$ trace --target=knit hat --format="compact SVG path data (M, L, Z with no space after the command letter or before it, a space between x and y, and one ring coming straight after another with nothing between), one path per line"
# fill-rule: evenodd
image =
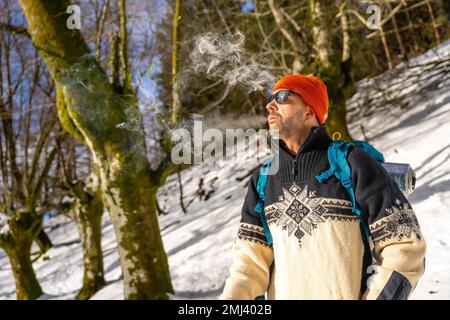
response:
M290 90L300 95L308 106L312 108L321 126L324 123L328 114L328 98L326 85L324 83L320 78L311 75L291 74L283 77L276 83L272 91L272 93L280 89L285 89Z

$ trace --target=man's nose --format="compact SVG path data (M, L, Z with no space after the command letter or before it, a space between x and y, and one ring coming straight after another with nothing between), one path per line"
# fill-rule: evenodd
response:
M275 101L275 99L273 100L266 105L266 108L269 113L272 112L277 111L278 109L278 107Z

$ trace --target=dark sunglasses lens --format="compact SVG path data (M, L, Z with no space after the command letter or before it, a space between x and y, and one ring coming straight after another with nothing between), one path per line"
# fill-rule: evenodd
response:
M275 99L277 103L285 103L288 99L289 92L287 91L278 91L275 95Z

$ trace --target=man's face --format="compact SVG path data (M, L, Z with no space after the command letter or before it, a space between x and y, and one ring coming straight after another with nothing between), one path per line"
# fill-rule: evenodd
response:
M269 128L272 133L277 129L279 130L279 137L284 140L291 139L295 139L299 133L303 132L308 128L311 121L311 116L315 116L312 111L305 103L301 97L290 93L287 101L282 104L278 104L275 99L271 101L265 106L268 111L268 118ZM273 93L275 93L284 89L279 89Z

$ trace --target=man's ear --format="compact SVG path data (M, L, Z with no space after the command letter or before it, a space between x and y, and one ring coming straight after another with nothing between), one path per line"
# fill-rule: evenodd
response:
M308 121L313 117L315 117L315 115L311 107L307 106L305 114L306 121L307 119Z
M307 111L305 115L307 121L311 122L314 125L318 125L318 121L316 116L312 108L308 106L307 109Z

